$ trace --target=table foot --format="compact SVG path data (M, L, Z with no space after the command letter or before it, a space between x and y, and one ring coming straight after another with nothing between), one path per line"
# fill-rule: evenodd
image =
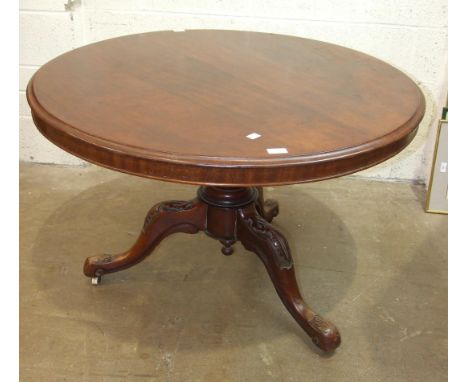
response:
M205 229L206 219L206 205L197 199L189 201L168 201L158 204L151 208L147 215L141 232L137 240L129 250L123 253L114 255L104 255L88 257L85 261L83 270L85 275L92 278L92 283L95 285L99 284L101 276L105 274L122 270L132 266L138 263L151 253L156 246L166 237L177 232L183 232L192 234Z
M279 205L276 200L270 199L264 200L263 187L257 187L258 197L255 204L258 213L268 222L272 222L273 218L279 214Z
M288 244L284 236L263 218L252 205L238 210L237 232L239 241L243 244L245 248L257 254L264 264L279 296L285 306L294 318L318 347L326 352L334 351L340 344L341 340L339 332L335 325L323 318L308 307L300 294L295 275L293 262Z

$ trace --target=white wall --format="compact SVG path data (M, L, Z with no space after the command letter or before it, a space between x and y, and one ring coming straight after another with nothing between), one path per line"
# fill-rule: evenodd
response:
M116 36L146 31L174 29L235 29L279 33L316 39L343 45L375 56L395 66L412 77L422 89L426 97L427 112L416 138L405 151L389 161L359 174L358 176L419 181L426 182L430 170L436 126L447 92L447 5L445 0L287 0L113 0L70 0L64 5L65 0L21 0L20 5L20 159L27 161L68 164L82 164L83 162L53 146L40 135L33 126L25 96L25 88L30 77L38 67L59 54L88 43Z

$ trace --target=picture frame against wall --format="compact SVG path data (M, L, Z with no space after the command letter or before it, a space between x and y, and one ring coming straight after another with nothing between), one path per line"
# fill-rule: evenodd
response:
M448 108L444 108L443 114L439 122L435 146L432 167L427 196L425 210L430 213L448 214Z

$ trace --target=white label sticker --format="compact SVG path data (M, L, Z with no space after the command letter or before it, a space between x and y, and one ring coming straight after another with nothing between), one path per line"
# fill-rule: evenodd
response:
M246 136L246 138L253 140L258 138L262 136L261 135L257 133L253 132L255 133L252 133Z
M446 162L441 162L440 168L440 172L444 173L447 172L448 163Z
M267 150L268 154L284 154L288 153L288 150L285 148L268 148Z

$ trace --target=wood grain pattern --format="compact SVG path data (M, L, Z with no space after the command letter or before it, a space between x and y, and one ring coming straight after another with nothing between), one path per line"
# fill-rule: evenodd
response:
M276 185L313 181L343 175L364 169L387 159L399 152L411 141L424 114L425 104L421 91L407 76L391 66L370 56L338 46L308 39L263 33L231 31L199 30L182 32L156 32L120 37L85 46L58 57L38 70L28 85L27 95L35 123L44 136L63 149L92 163L135 175L184 183L233 186ZM267 153L267 148L286 148L289 153L273 155ZM260 138L252 140L245 137L252 132L260 134Z

